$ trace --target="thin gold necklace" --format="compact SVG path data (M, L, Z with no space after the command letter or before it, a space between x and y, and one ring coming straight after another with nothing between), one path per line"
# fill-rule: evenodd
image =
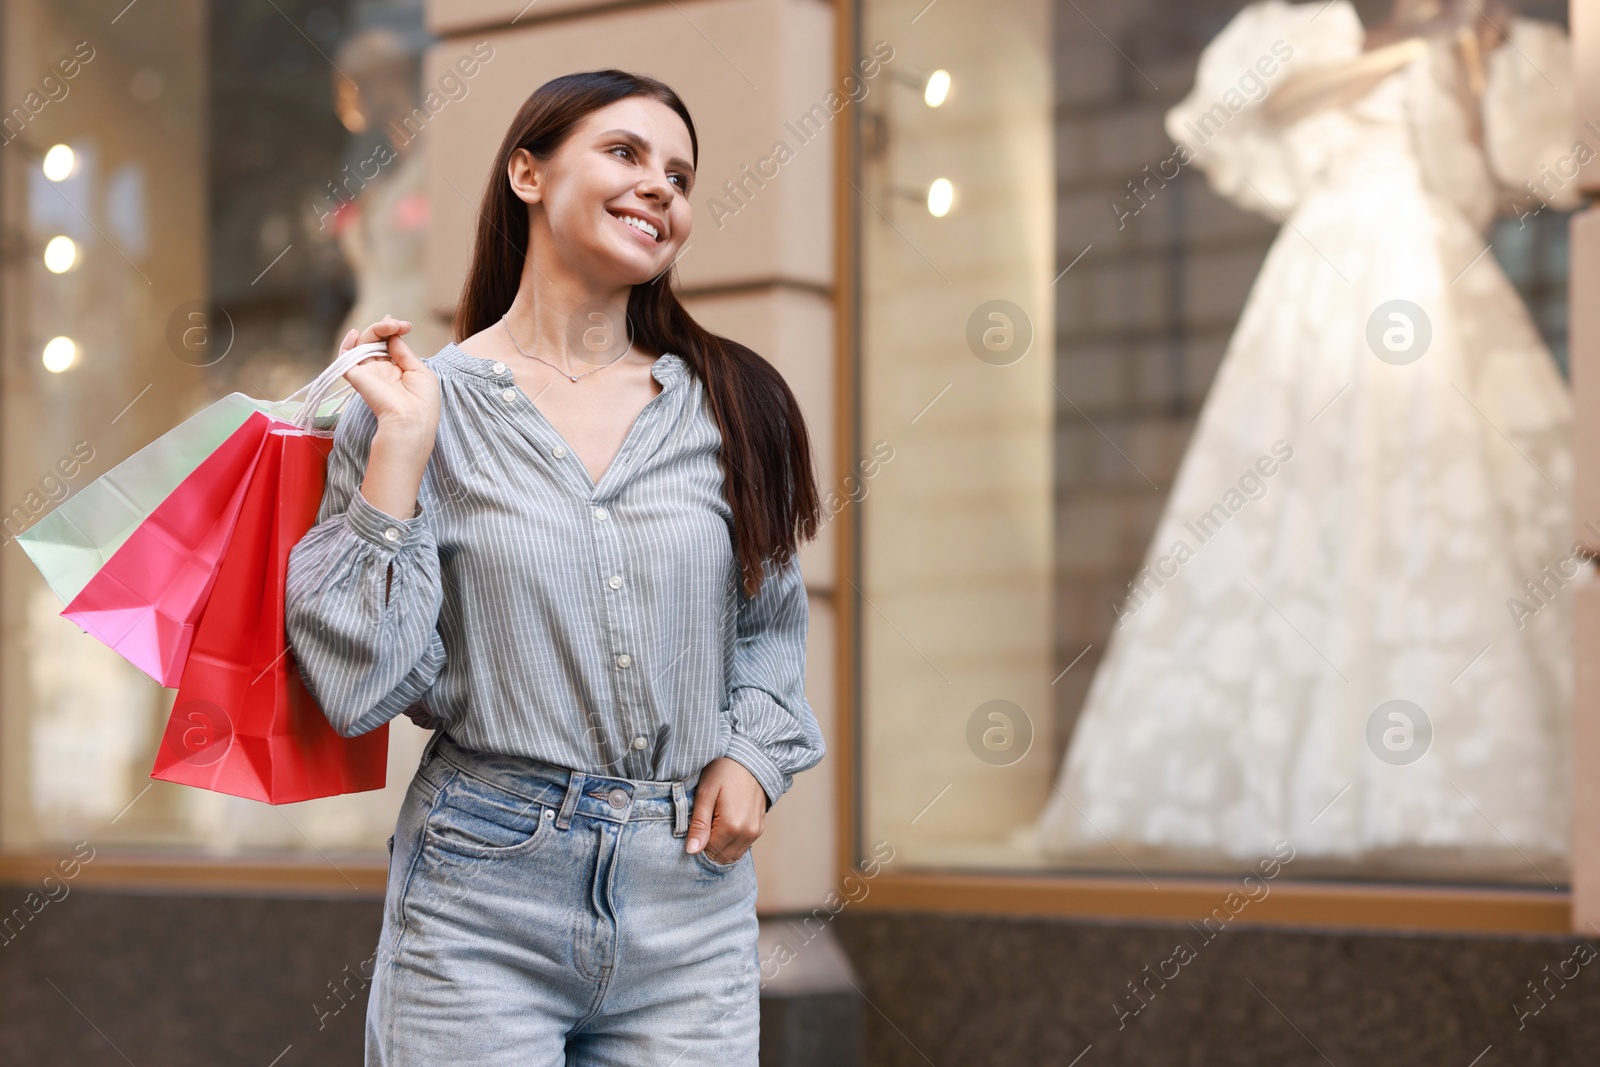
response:
M522 355L528 358L534 359L556 370L571 381L576 382L580 379L607 367L624 358L632 348L632 341L631 337L628 348L616 358L591 370L575 376L549 362L522 349L510 329L506 313L500 320L513 344Z

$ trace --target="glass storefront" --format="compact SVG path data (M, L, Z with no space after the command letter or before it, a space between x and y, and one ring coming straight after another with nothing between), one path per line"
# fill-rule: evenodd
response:
M853 519L854 672L860 840L893 844L897 871L1161 874L1236 872L1275 856L1287 875L1565 887L1570 795L1571 591L1589 572L1572 516L1566 246L1574 156L1593 136L1571 109L1564 3L1520 4L1502 45L1477 22L1393 31L1391 0L1297 4L1154 0L1144 5L1016 0L989 6L865 0L853 7L863 59L882 64L873 93L854 103L857 315ZM283 399L325 367L345 330L390 313L415 322L414 350L437 352L449 331L425 290L427 115L420 60L430 41L418 2L177 2L123 13L79 0L6 0L3 30L1 507L6 542L167 429L230 392ZM148 855L379 859L426 736L403 716L391 722L387 789L279 807L148 778L174 696L75 626L18 545L0 555L0 850L47 852L81 839Z
M4 6L4 357L4 613L0 666L9 682L0 696L0 840L7 851L52 850L77 839L155 855L380 856L426 735L403 716L391 725L386 789L279 807L148 778L174 696L59 614L63 606L14 540L57 504L198 410L233 391L268 400L286 398L329 362L344 331L390 313L417 323L410 343L431 354L448 340L447 327L424 305L423 240L430 207L422 179L428 143L419 76L426 35L420 2L180 2L130 11L75 1L9 0Z
M1570 393L1566 381L1566 213L1576 205L1572 163L1588 133L1573 115L1564 4L1523 5L1490 27L1472 4L1461 24L1406 24L1407 3L1046 3L927 8L923 0L864 0L860 50L886 41L895 85L859 112L859 450L877 457L861 508L857 552L861 841L892 841L904 870L1109 872L1131 877L1241 871L1277 855L1285 875L1558 886L1567 880L1571 592L1588 574L1571 513Z

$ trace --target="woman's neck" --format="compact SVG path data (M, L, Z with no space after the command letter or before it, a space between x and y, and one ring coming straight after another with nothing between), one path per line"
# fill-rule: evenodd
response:
M505 323L522 354L532 353L556 365L583 368L609 359L625 350L631 330L626 313L631 287L614 288L585 283L571 276L560 263L539 263L532 253L526 259L518 291L505 315Z

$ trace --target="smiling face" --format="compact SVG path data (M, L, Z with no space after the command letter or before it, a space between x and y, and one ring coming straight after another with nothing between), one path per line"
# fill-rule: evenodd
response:
M672 109L650 97L627 97L587 115L549 161L541 163L523 148L514 152L507 170L515 193L529 205L532 248L541 270L558 263L598 289L647 283L667 269L684 245L693 221L687 195L694 181L691 140L685 123Z

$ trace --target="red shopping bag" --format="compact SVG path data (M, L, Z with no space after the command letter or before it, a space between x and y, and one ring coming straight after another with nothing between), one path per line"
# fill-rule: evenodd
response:
M197 627L151 777L276 804L383 788L386 776L388 723L353 739L338 736L305 686L285 634L285 591L289 550L313 525L320 506L332 436L275 426L266 436L235 525Z
M177 687L199 617L207 601L224 547L228 544L270 426L284 424L256 411L166 497L103 565L62 613L167 688Z

